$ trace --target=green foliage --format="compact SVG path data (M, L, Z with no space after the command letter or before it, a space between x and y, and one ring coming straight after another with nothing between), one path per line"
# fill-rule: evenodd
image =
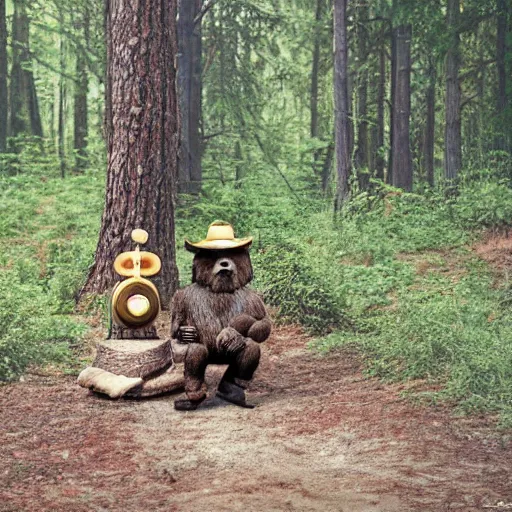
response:
M26 267L21 266L14 270L4 271L0 274L0 324L2 328L0 335L0 381L12 379L24 371L28 364L35 363L39 365L50 361L54 362L66 360L69 356L68 343L75 342L84 331L84 327L79 324L71 317L58 314L58 303L51 295L47 294L43 286L27 278Z
M388 379L423 379L443 386L440 391L425 394L432 399L446 399L458 404L462 411L487 410L500 412L502 424L512 424L512 347L509 342L512 334L512 325L508 319L510 304L510 283L505 283L497 289L493 283L493 277L487 266L465 247L469 235L461 227L501 226L506 218L510 200L510 189L499 184L483 182L481 200L472 186L462 189L459 196L450 203L438 197L421 198L411 195L401 194L371 202L371 207L359 198L350 206L353 211L340 221L347 244L338 241L341 256L345 262L344 279L335 284L348 290L348 312L355 320L358 332L338 331L316 341L315 348L324 351L349 343L359 345L365 354L369 374ZM364 292L357 296L358 285ZM421 241L420 232L426 233ZM436 226L440 228L436 238Z
M350 324L345 316L346 305L342 298L326 279L325 275L319 274L314 267L309 265L302 249L289 243L268 246L252 255L256 276L255 285L263 294L268 305L276 307L279 321L299 323L313 333L321 333L337 328L341 328Z
M76 177L71 180L47 179L42 180L38 172L25 167L26 172L2 180L0 227L2 234L2 251L0 255L0 326L0 380L10 380L22 373L28 364L61 361L70 357L69 344L76 343L86 327L69 314L74 313L75 297L84 279L93 255L99 222L103 184L103 179L91 174ZM80 192L80 201L76 200L78 188Z
M481 227L488 228L494 228L509 227L512 223L512 189L504 184L491 181L480 181L472 183L467 187L463 189L455 204L455 212L462 225L469 228Z

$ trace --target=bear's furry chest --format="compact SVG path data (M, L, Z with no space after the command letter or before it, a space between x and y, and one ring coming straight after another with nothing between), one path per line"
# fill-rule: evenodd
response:
M186 288L185 299L186 321L187 325L192 325L197 329L200 342L208 346L214 346L216 338L222 329L228 326L231 320L242 313L246 312L251 292L250 290L242 289L237 290L233 293L214 293L208 288L194 284Z

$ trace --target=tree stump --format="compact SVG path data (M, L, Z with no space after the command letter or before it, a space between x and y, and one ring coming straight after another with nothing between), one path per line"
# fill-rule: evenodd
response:
M184 388L184 371L183 364L174 365L174 364L162 372L144 381L139 385L132 388L127 392L125 396L140 398L153 396L165 393L169 393L175 391L182 391Z
M92 366L98 368L103 369L117 375L122 375L126 377L135 377L146 378L154 374L167 368L172 365L171 339L163 340L158 339L150 340L114 340L110 339L97 343L97 354Z

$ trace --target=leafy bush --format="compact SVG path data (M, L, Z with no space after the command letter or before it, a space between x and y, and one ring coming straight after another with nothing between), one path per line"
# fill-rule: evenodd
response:
M0 324L2 328L0 335L0 380L11 380L24 371L27 365L34 363L40 364L50 361L62 360L69 356L68 343L76 340L84 331L84 327L68 316L55 314L57 307L51 298L39 284L20 278L25 272L3 271L0 275Z
M490 228L496 228L512 226L512 189L504 184L491 181L476 182L461 190L460 196L457 198L454 209L461 224L466 228L474 229L479 227Z
M345 311L346 307L342 297L335 292L323 276L318 275L316 271L308 264L302 250L286 242L279 245L269 246L257 253L253 259L256 275L255 286L263 293L267 304L277 308L280 320L300 323L313 333L320 333L343 327L349 324Z

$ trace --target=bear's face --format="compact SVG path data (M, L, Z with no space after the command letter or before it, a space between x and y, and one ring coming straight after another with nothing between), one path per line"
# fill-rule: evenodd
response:
M192 282L211 289L215 293L232 293L236 290L245 286L252 280L253 275L253 271L248 249L228 249L230 250L210 251L199 251L195 256L193 261Z

